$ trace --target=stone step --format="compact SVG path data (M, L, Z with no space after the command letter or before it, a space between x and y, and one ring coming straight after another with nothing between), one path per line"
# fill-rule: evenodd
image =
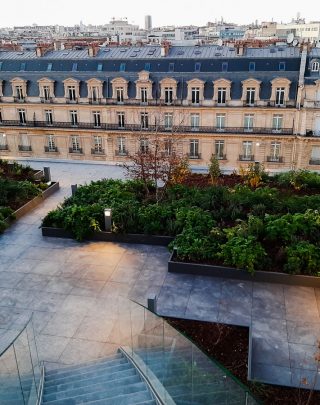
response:
M130 405L152 399L150 392L147 389L145 383L139 381L139 383L128 385L130 386L122 386L114 388L104 387L104 389L90 393L86 393L81 395L77 395L73 397L66 398L64 397L60 398L58 394L53 400L53 398L48 401L44 399L43 404L62 405L74 405L87 403L91 402L104 400L106 404L121 405L120 397L127 397L123 400L122 404Z
M102 368L97 369L99 370L93 369L91 371L83 372L80 368L76 373L68 372L56 375L45 379L45 386L49 387L50 386L58 384L69 383L81 380L93 378L101 375L102 374L106 376L111 375L115 373L122 372L132 369L132 366L127 362L125 363L114 366L107 366Z
M100 382L110 383L115 380L125 379L126 378L136 376L137 374L136 369L131 368L124 371L116 372L112 374L108 375L102 374L96 377L86 378L82 379L78 379L74 382L55 384L49 386L45 384L44 389L44 394L49 394L54 392L66 390L89 385Z
M108 387L112 388L113 390L127 386L133 385L141 382L140 377L136 374L135 376L117 379L113 379L112 381L103 381L96 382L91 380L87 380L83 386L81 385L74 388L62 389L60 385L57 386L57 391L49 393L45 392L44 395L44 400L49 401L55 399L59 399L68 398L100 391Z
M129 394L127 395L122 395L112 399L105 399L94 401L86 402L86 405L158 405L156 401L152 399L143 399L140 394L136 395ZM66 404L64 405L68 405L70 404Z

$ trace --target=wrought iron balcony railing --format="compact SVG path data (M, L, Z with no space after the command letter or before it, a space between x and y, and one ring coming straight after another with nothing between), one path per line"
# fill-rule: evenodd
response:
M254 155L239 155L239 161L254 161Z
M17 126L47 128L45 127L56 128L65 128L70 129L74 128L78 129L105 130L131 132L147 131L152 132L166 132L171 131L174 133L212 133L239 134L246 134L246 136L265 134L289 135L293 134L293 128L284 128L275 130L274 128L258 127L252 128L252 131L247 132L247 128L241 127L226 127L222 129L214 126L202 126L196 127L183 125L175 126L170 129L162 125L148 125L148 128L142 128L140 124L127 124L123 127L121 127L117 124L101 123L101 127L97 127L94 123L76 122L78 123L54 121L51 123L44 121L39 121L35 120L23 122L23 123L18 120L4 120L0 123L0 127L15 127Z
M320 159L310 159L309 162L310 165L320 165Z
M81 148L73 149L75 148L70 147L69 149L69 153L72 154L81 154L83 153L83 149Z
M128 156L128 151L126 150L121 150L121 151L116 149L115 152L115 156L121 156L119 157L124 156Z
M96 149L92 148L91 150L91 154L94 155L105 155L105 150L103 149Z
M193 160L194 159L201 159L201 153L199 153L193 154L189 153L187 154L188 158Z
M9 150L8 145L6 144L2 145L0 145L0 149L1 151L5 151Z
M283 163L284 161L282 156L267 156L267 162L272 163Z
M46 146L45 145L44 150L46 153L51 153L58 152L58 148L56 147L52 147Z
M18 145L18 150L22 152L31 152L32 150L32 149L31 145L25 146L27 145Z

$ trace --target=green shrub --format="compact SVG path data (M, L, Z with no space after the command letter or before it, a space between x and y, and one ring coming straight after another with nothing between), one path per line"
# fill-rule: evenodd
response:
M320 248L311 243L307 241L301 241L296 244L290 246L286 248L287 262L284 267L284 271L293 274L320 275Z
M320 175L316 173L305 170L293 170L288 172L277 175L274 178L279 185L285 187L292 187L297 190L304 189L302 188L307 188L320 189Z

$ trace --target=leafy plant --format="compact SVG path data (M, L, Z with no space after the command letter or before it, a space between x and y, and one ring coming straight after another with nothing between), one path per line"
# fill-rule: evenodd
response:
M307 241L301 241L296 244L286 247L287 262L284 267L285 271L291 274L320 275L320 248L311 243Z
M211 180L211 181L214 186L217 182L221 174L221 172L218 159L217 158L215 155L212 155L210 159L209 167L208 167Z

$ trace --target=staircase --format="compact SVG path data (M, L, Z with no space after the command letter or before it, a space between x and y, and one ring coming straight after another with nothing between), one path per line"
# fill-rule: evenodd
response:
M137 404L146 405L158 405L147 385L142 379L135 368L121 352L112 356L81 365L64 367L56 370L46 371L45 376L42 404L62 405L85 404L124 405L133 405Z

